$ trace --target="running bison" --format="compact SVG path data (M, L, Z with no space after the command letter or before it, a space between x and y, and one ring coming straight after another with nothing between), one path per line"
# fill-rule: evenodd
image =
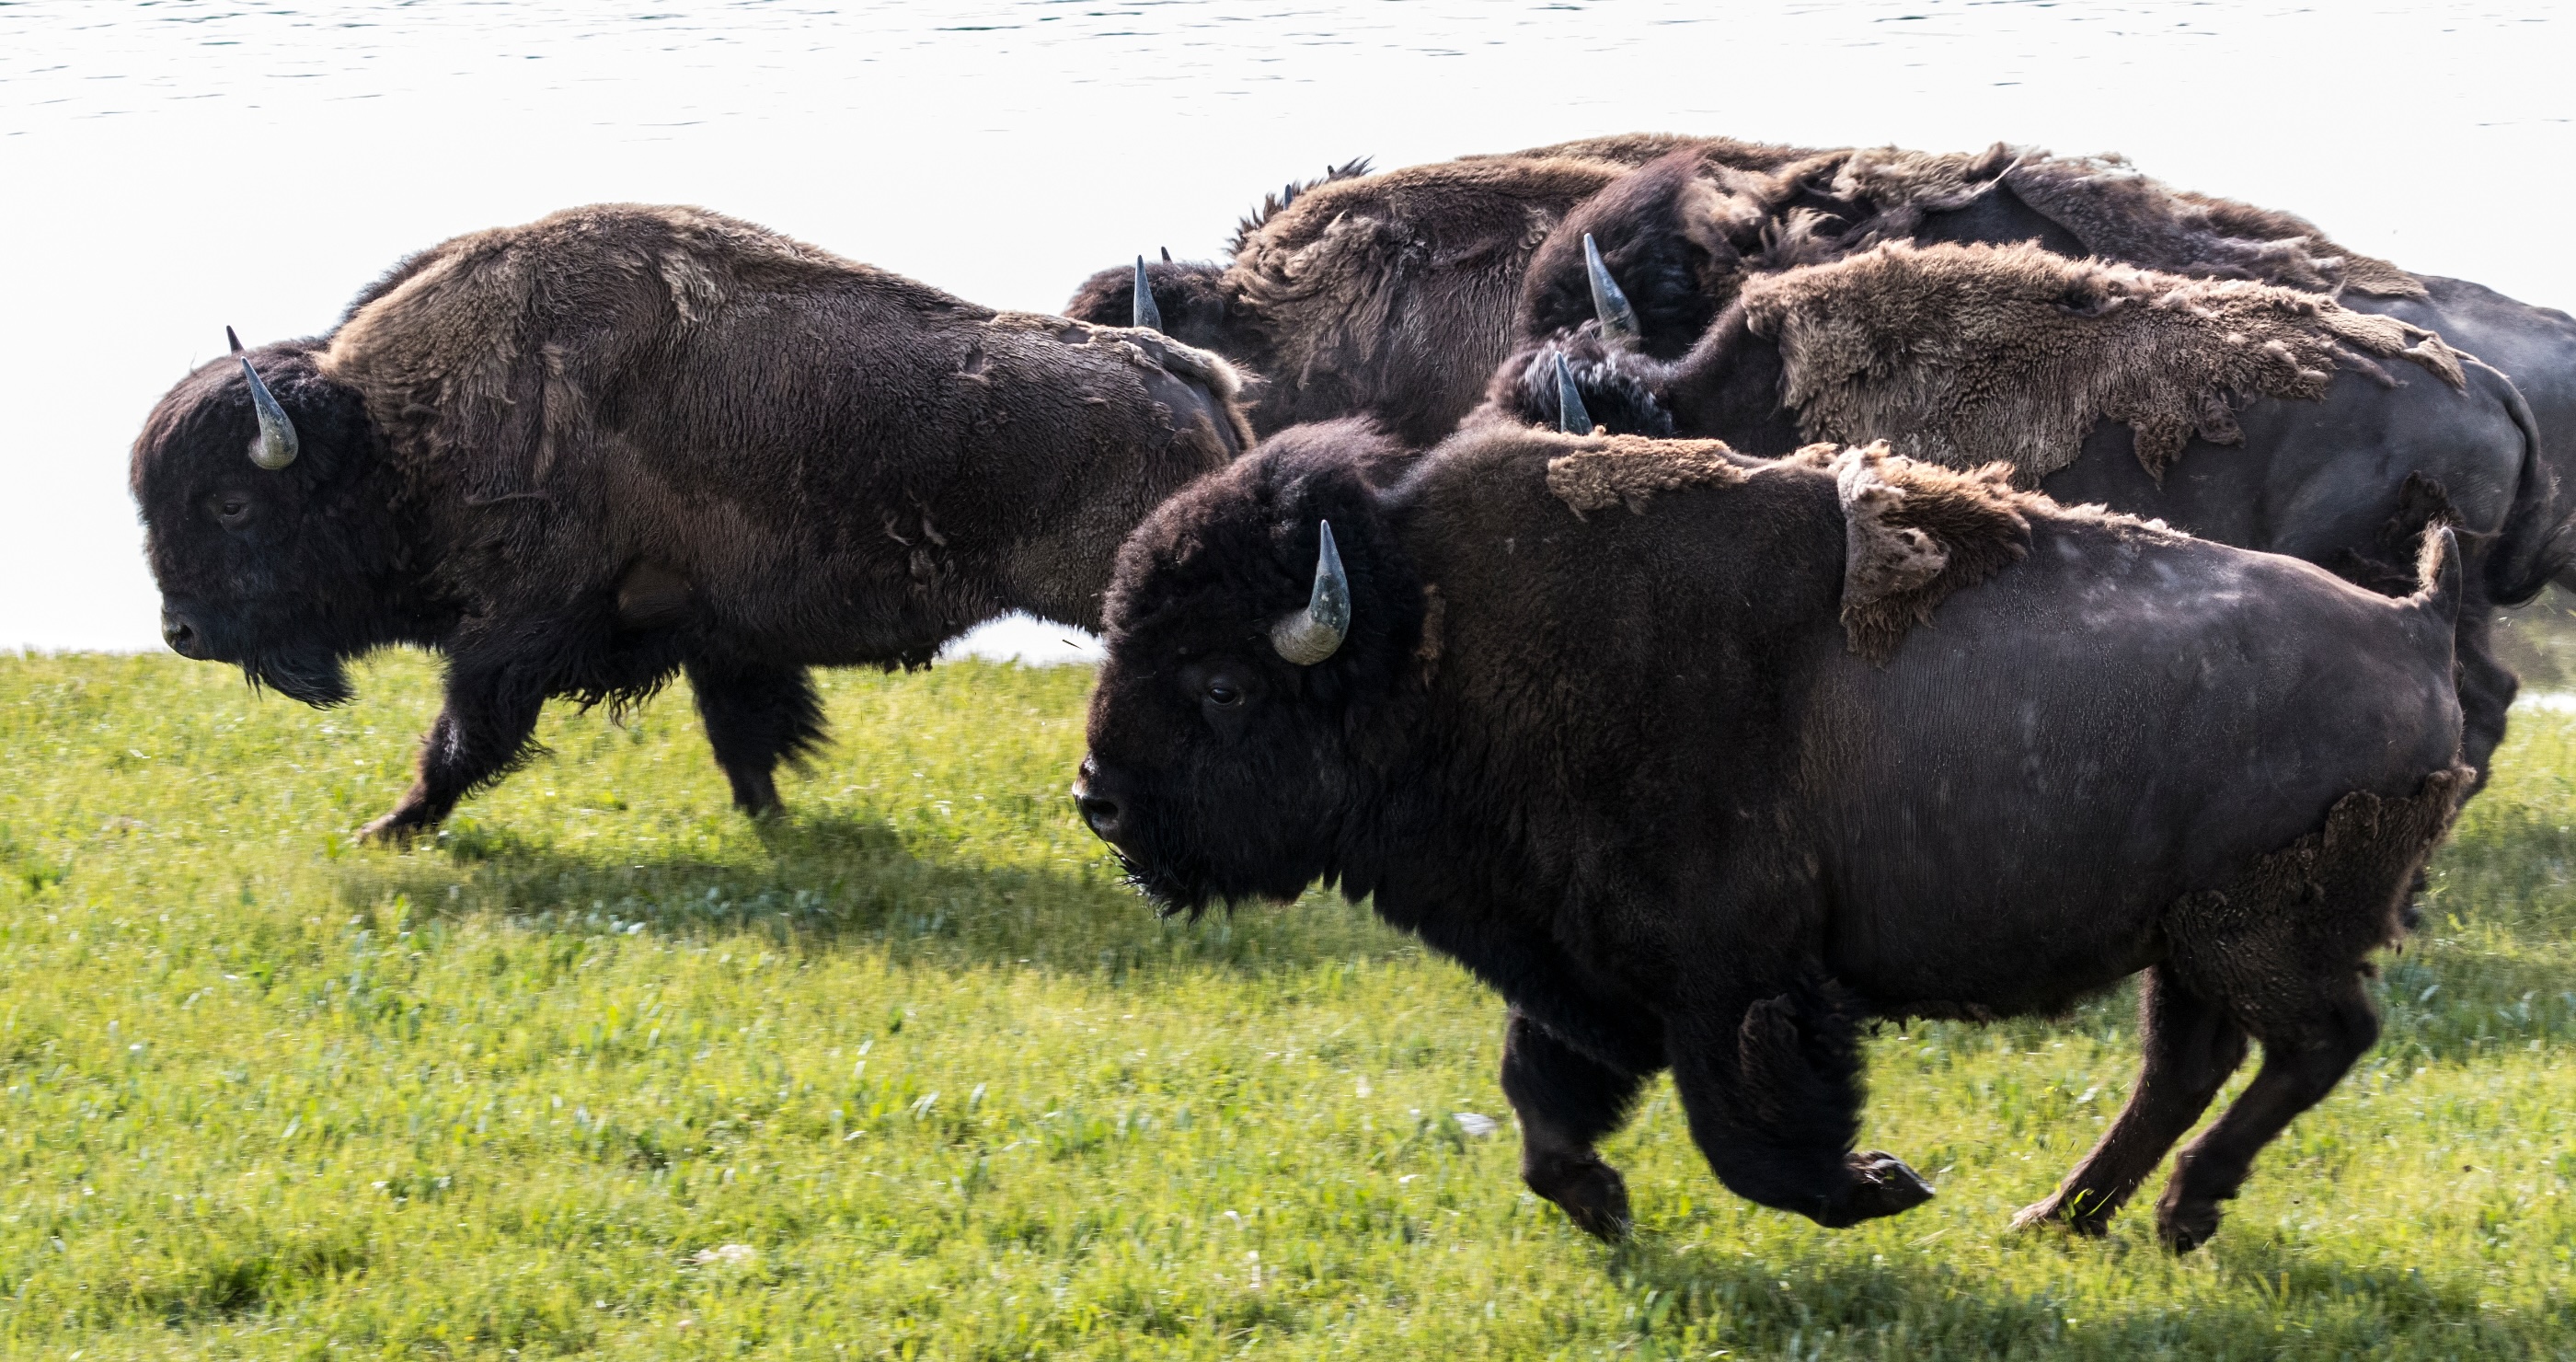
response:
M413 643L447 655L446 705L421 745L416 784L367 832L396 839L440 822L461 798L524 761L543 700L636 701L685 670L737 805L754 814L777 807L774 767L811 751L824 733L810 666L925 664L944 640L1011 609L1094 627L1116 545L1162 497L1250 446L1229 366L1152 334L991 310L738 220L694 208L603 205L455 239L408 259L360 297L330 336L263 346L202 366L164 396L136 442L131 469L171 648L190 658L239 663L253 682L321 707L350 697L343 661L382 645Z
M1447 434L1481 399L1486 378L1511 348L1516 310L1531 254L1567 212L1651 157L1684 145L1766 166L1795 154L1791 149L1654 137L1604 139L1372 173L1358 160L1272 196L1238 227L1229 261L1144 262L1103 270L1084 283L1067 305L1067 315L1102 324L1150 326L1232 360L1252 375L1253 424L1263 435L1296 423L1366 414L1405 441L1425 447Z
M2352 311L2384 315L2437 334L2508 376L2528 403L2557 484L2549 518L2563 524L2576 510L2576 317L2519 302L2469 281L2412 273L2341 246L2297 216L2164 186L2116 157L2058 158L2042 150L1998 144L1981 153L1928 153L1888 147L1823 151L1769 165L1670 151L1570 212L1532 258L1518 327L1525 340L1543 339L1594 316L1599 287L1586 263L1587 245L1633 303L1637 345L1660 359L1684 354L1752 279L1778 270L1836 259L1884 243L2033 243L2067 257L2095 257L2193 278L2260 282L2329 295ZM2562 584L2576 590L2576 563L2561 562Z
M2046 1015L2143 970L2143 1068L2130 1105L2060 1189L2025 1215L2098 1233L2260 1040L2265 1060L2244 1094L2181 1155L2157 1220L2175 1250L2205 1241L2259 1151L2375 1041L2367 958L2407 922L2406 890L2468 787L2449 668L2460 577L2448 531L2428 536L2422 591L2392 601L2289 558L2244 552L2012 489L2002 470L1960 473L1866 449L1747 460L1718 443L1568 436L1501 425L1471 426L1382 492L1355 471L1365 439L1292 432L1160 507L1120 551L1078 807L1167 911L1294 894L1321 878L1476 971L1511 1005L1501 1083L1521 1122L1527 1184L1604 1238L1630 1222L1623 1180L1593 1149L1624 1120L1649 1076L1669 1065L1698 1147L1730 1190L1835 1227L1906 1210L1932 1191L1893 1155L1852 1152L1861 1098L1857 1029L1872 1018Z
M2097 502L2239 547L2291 554L2392 594L2413 590L2417 540L2428 521L2449 520L2463 531L2470 576L2458 645L2469 764L2483 771L2504 730L2517 679L2494 655L2493 608L2535 595L2569 558L2540 441L2516 387L2496 371L2398 319L2350 310L2314 293L2245 281L2197 279L2058 255L2033 245L1912 245L1898 241L1832 261L1747 278L1683 357L1665 362L1639 338L1673 291L1596 275L1609 319L1524 351L1497 371L1496 402L1521 419L1561 425L1560 371L1572 380L1579 416L1613 432L1719 438L1748 454L1783 456L1811 440L1893 440L1901 453L1963 469L2004 460L2022 482L2069 504Z

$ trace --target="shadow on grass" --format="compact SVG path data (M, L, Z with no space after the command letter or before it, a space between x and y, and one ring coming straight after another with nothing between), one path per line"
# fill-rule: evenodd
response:
M884 819L818 812L756 824L758 851L631 858L612 846L592 852L528 840L506 829L465 829L408 856L358 858L342 877L341 897L355 911L402 897L417 910L452 916L494 912L535 930L583 934L760 933L793 950L866 945L899 960L955 965L1010 964L1089 975L1172 965L1224 967L1249 973L1411 953L1418 948L1339 896L1313 892L1290 909L1254 904L1195 923L1164 919L1103 860L1092 858L1046 870L982 864L963 854L926 853Z
M2559 1307L2546 1317L2512 1317L2483 1307L2477 1280L2468 1274L2347 1265L2304 1247L2250 1237L2234 1243L2223 1233L2188 1270L2211 1272L2219 1290L2178 1301L2169 1292L2141 1293L2139 1303L2110 1309L2048 1288L2020 1291L1999 1287L1988 1273L1933 1262L1787 1261L1644 1236L1610 1253L1604 1264L1640 1302L1633 1315L1643 1356L1667 1355L1655 1343L1697 1334L1742 1356L1863 1356L1920 1358L2256 1358L2378 1356L2410 1334L2451 1356L2521 1356L2536 1338L2558 1336L2576 1320L2576 1308ZM2165 1271L2141 1229L2140 1240L2085 1241L2047 1230L2038 1246L2076 1258L2110 1257L2116 1273L2132 1258L2140 1276Z

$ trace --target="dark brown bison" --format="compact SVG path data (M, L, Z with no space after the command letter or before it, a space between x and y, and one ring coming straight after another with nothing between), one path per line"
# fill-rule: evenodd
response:
M1529 256L1567 210L1626 173L1626 163L1571 155L1526 155L1469 159L1369 174L1359 161L1270 199L1239 228L1230 261L1146 262L1104 270L1083 284L1066 307L1067 315L1098 323L1151 325L1188 344L1212 350L1248 370L1253 426L1264 434L1297 423L1366 413L1407 441L1426 446L1447 433L1480 400L1486 376L1510 350L1514 317ZM1140 309L1136 279L1148 280Z
M2516 301L2469 281L2415 274L2341 246L2295 215L2167 187L2115 157L2070 158L2001 144L1979 153L1937 154L1887 148L1827 150L1771 164L1668 153L1572 211L1533 257L1518 325L1524 339L1540 340L1595 316L1600 287L1586 266L1586 237L1632 305L1636 341L1648 354L1673 359L1689 349L1750 279L1775 270L1830 260L1886 242L2035 243L2064 256L2092 256L2196 278L2248 280L2327 294L2351 310L2388 316L2430 331L2508 376L2527 403L2555 477L2550 521L2564 524L2576 510L2576 317ZM2576 589L2576 561L2561 560L2562 584Z
M1584 415L1613 432L1723 438L1745 453L1781 456L1812 440L1893 440L1903 453L1964 469L2003 459L2023 482L2069 504L2097 502L2225 543L2297 556L2391 593L2411 590L2418 532L2437 517L2462 529L2471 575L2458 644L2469 763L2484 772L2518 684L2492 646L2494 607L2528 600L2565 564L2569 548L2555 518L2553 480L2523 400L2502 374L2396 318L2346 309L2314 293L2238 280L2195 279L2059 255L2033 245L1912 245L1898 241L1822 264L1748 277L1680 359L1659 360L1641 343L1611 343L1598 323L1524 351L1497 371L1496 402L1522 419L1560 425L1559 369L1571 379ZM1642 320L1665 295L1604 281L1603 297Z
M240 663L252 680L318 706L348 698L343 659L389 644L416 643L447 655L446 705L422 744L416 785L368 832L396 837L441 821L460 798L523 761L544 699L633 700L685 670L738 805L755 813L775 806L774 767L815 747L823 732L810 666L926 663L944 639L1015 608L1094 628L1116 544L1163 496L1249 447L1230 367L1160 336L988 309L737 220L693 208L602 205L455 239L411 258L362 295L330 336L266 346L203 366L160 401L135 445L131 470L172 648L189 657Z
M2428 537L2424 591L2391 601L2290 558L2246 552L2011 489L2001 470L1961 474L1867 450L1752 461L1718 443L1580 438L1498 424L1467 428L1383 490L1352 468L1371 452L1351 432L1289 433L1161 506L1121 549L1078 806L1167 909L1293 895L1320 878L1473 969L1511 1004L1502 1083L1523 1127L1525 1180L1594 1234L1618 1235L1630 1219L1622 1179L1593 1150L1668 1065L1699 1148L1732 1191L1833 1227L1906 1209L1931 1191L1891 1155L1852 1152L1860 1105L1858 1027L1872 1017L2045 1015L2143 970L2143 1068L2131 1102L2089 1157L2030 1216L2098 1232L2260 1040L2265 1060L2244 1094L2181 1155L2157 1221L2177 1250L2205 1240L2258 1152L2374 1042L2367 956L2400 933L2408 885L2468 788L2450 679L2452 615L2462 589L2447 530Z

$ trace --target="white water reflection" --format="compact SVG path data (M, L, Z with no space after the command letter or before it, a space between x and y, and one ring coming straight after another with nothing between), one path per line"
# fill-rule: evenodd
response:
M156 605L122 486L124 449L152 400L235 325L257 339L324 330L356 289L402 255L453 233L604 198L708 203L996 306L1054 309L1085 273L1144 249L1209 254L1263 187L1363 153L1390 165L1618 130L1661 128L1801 141L1963 147L2008 137L2071 152L2123 149L2160 177L2310 214L2352 247L2562 306L2576 301L2576 267L2538 225L2565 218L2576 134L2569 16L2558 6L1895 2L1726 8L1702 3L1472 4L1457 0L900 5L784 0L376 3L0 3L0 394L10 418L0 476L16 514L0 537L0 645L153 647Z

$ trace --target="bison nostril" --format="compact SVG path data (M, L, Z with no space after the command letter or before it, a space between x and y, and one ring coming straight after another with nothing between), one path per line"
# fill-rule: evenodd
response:
M200 637L194 626L183 617L165 612L163 623L163 634L165 641L172 650L183 656L196 657Z
M1119 828L1120 807L1116 801L1080 793L1076 798L1077 806L1087 824L1095 834L1106 840L1113 840Z

